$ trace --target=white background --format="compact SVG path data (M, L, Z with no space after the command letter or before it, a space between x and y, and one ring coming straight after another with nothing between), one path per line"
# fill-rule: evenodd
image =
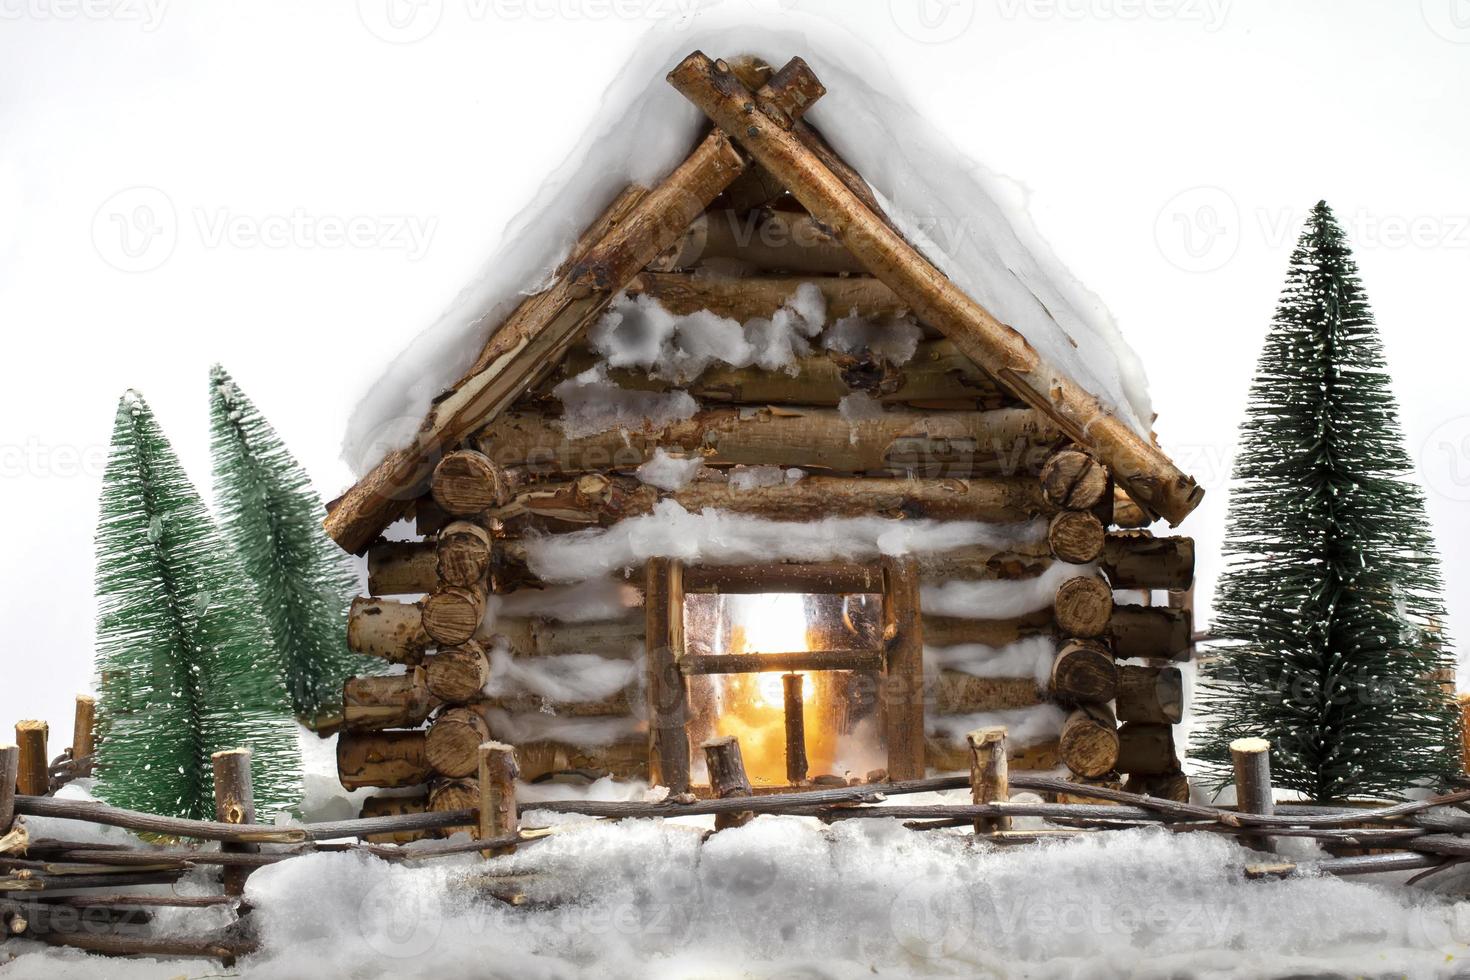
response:
M209 485L206 380L209 363L223 361L308 467L325 498L351 482L336 450L350 409L386 361L439 313L496 246L501 228L595 118L602 89L656 19L688 10L696 0L261 0L233 5L163 0L0 0L0 364L0 505L9 520L0 572L3 611L0 734L22 716L49 719L57 752L69 742L71 696L91 685L92 537L101 472L117 398L130 385L147 396L199 487ZM724 0L772 22L791 9L832 14L882 52L910 98L971 157L1026 184L1035 221L1063 260L1108 303L1149 370L1163 445L1210 493L1184 529L1201 543L1200 600L1207 606L1217 563L1232 445L1255 359L1303 213L1326 197L1352 235L1397 382L1409 447L1420 463L1444 559L1454 637L1470 628L1470 400L1465 396L1465 286L1470 266L1470 2L1459 0L948 0L849 2ZM162 232L146 242L114 222L150 206ZM353 241L333 232L352 220Z

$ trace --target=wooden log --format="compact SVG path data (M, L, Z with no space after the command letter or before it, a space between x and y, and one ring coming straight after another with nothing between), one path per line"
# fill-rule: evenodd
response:
M479 708L497 708L513 714L544 711L563 717L576 718L599 717L626 717L642 709L643 697L639 685L635 684L606 697L591 701L568 701L548 699L532 692L488 695L476 699L470 703Z
M747 797L751 795L751 785L745 770L738 740L731 736L704 742L703 746L712 795L717 799L736 797ZM716 814L715 831L744 825L755 817L749 810Z
M363 802L360 812L361 818L371 818L409 814L421 814L427 811L428 803L427 793L410 796L392 796L378 795L367 797ZM432 832L425 830L407 830L364 835L361 839L370 843L387 844L402 844L431 837Z
M1050 693L1056 700L1070 704L1095 703L1112 701L1117 694L1119 673L1111 652L1104 644L1087 640L1072 640L1064 645L1053 662L1051 674Z
M1089 446L1136 499L1176 524L1197 506L1203 491L1152 443L1106 409L1094 393L1086 391L1041 356L1018 332L1000 321L952 283L795 136L784 127L779 114L753 113L743 85L700 52L694 52L668 75L670 83L780 180L814 218L832 230L869 272L884 280L922 319L956 342L970 357L1027 402L1048 413L1075 440Z
M429 593L438 585L437 551L430 543L416 541L391 542L380 541L367 548L368 590L372 596L384 596Z
M1051 795L1057 803L1093 803L1101 798L1093 794L1101 791L1122 790L1122 776L1114 771L1099 777L1089 778L1073 775L1068 782L1068 787ZM1112 802L1105 796L1101 796L1102 802Z
M477 813L482 795L476 778L457 778L437 781L431 785L428 796L428 812L432 814L445 814L464 813L472 822L453 824L440 829L441 836L451 836L462 831L473 836L477 829Z
M797 673L788 673L782 675L785 734L785 755L787 779L789 785L798 785L806 780L809 765L807 756L804 714L804 675Z
M1178 772L1179 761L1175 752L1173 725L1126 722L1118 731L1119 750L1116 768L1123 773L1146 775L1160 775Z
M1055 627L1050 609L1019 617L1001 620L985 620L956 617L924 616L923 621L926 641L932 646L937 647L976 643L997 647L1006 645L1028 637L1053 634Z
M1193 651L1192 616L1187 609L1120 604L1113 607L1106 634L1112 641L1115 654L1121 659L1133 659L1188 660Z
M704 565L687 568L684 573L685 594L703 593L752 594L779 592L838 595L882 592L881 568L844 561L803 562L772 562L736 565Z
M932 713L938 716L968 714L1033 706L1043 703L1043 694L1037 687L1035 679L1030 677L979 677L956 670L940 670L928 686L927 702Z
M1187 804L1190 798L1190 788L1187 777L1181 770L1170 773L1150 775L1140 774L1131 774L1126 777L1124 788L1129 792Z
M975 805L1009 801L1007 730L1003 725L978 729L969 733L966 740L970 750L971 762L970 766L972 799ZM982 834L1011 830L1010 817L987 817L975 818L974 829L977 834Z
M491 668L489 659L481 644L471 638L459 646L450 648L425 658L423 669L426 689L433 697L450 704L466 703L478 699L490 678Z
M866 270L857 259L819 223L807 214L771 209L743 212L707 211L690 223L681 238L647 266L653 272L686 271L701 267L726 272L753 271L824 275L861 274Z
M1069 510L1086 511L1097 507L1106 497L1110 484L1106 468L1087 452L1074 448L1059 450L1047 460L1041 472L1042 495L1056 507Z
M886 661L881 690L889 778L897 780L920 778L925 774L925 722L923 653L924 637L920 608L920 582L916 560L911 556L885 556L882 561L884 587L882 621L883 654Z
M219 822L238 825L256 823L256 815L251 772L252 752L249 748L239 748L212 753L213 782L216 818ZM242 896L250 869L246 867L227 866L223 870L223 884L226 896ZM252 854L259 852L259 845L227 843L221 845L221 851Z
M1195 550L1193 539L1180 536L1156 537L1144 530L1111 531L1106 537L1100 558L1101 567L1114 587L1124 589L1161 589L1176 590L1187 589L1194 581Z
M478 749L481 744L492 740L489 725L477 711L468 707L450 708L433 721L425 736L424 753L426 761L439 774L452 777L463 777L473 775L478 769Z
M38 935L39 940L49 945L73 948L107 956L142 957L164 960L183 958L198 958L215 959L230 963L255 951L258 945L254 940L223 935L204 937L179 937L173 938L125 935L87 931L66 932L49 931Z
M466 521L456 521L446 526L440 534L436 548L436 570L438 580L447 585L476 590L482 589L490 573L492 562L492 544L489 532L479 525Z
M1008 768L1012 774L1020 771L1051 770L1061 765L1058 740L1054 739L1018 747L1013 742L1008 744ZM926 739L926 758L930 767L942 772L959 772L968 773L971 761L971 754L966 740L931 736Z
M15 730L19 754L16 789L18 795L44 796L50 792L49 760L47 749L48 726L46 722L37 720L23 720L16 723Z
M643 611L630 611L625 617L615 620L566 623L536 618L498 617L491 628L482 627L475 638L483 645L500 636L517 656L531 657L554 656L575 653L592 653L606 658L623 659L631 657L645 637L645 616Z
M1155 517L1141 507L1120 487L1115 487L1112 503L1112 523L1120 528L1131 529L1144 529L1154 523Z
M626 287L630 296L646 295L677 316L705 310L743 323L751 319L771 317L788 302L801 284L809 282L818 288L825 301L829 321L852 315L875 319L900 315L908 309L883 282L868 276L772 276L724 277L675 273L643 272ZM716 394L706 395L697 388L711 380L701 376L690 391L698 397L720 397ZM761 384L760 376L780 373L760 371L744 374L752 383ZM721 386L717 382L711 391L718 392ZM584 369L592 364L579 360ZM719 368L711 368L711 372L722 373ZM749 400L764 401L758 397Z
M424 668L411 668L404 675L369 676L350 678L343 685L343 725L347 730L362 731L390 728L411 728L423 722L436 704L427 686Z
M420 604L422 629L434 642L442 646L458 646L472 639L483 620L486 600L486 589L443 585L424 599Z
M422 661L424 652L433 642L424 628L421 605L380 598L358 597L353 600L349 612L347 638L349 648L359 653L381 657L395 663L415 665Z
M516 746L517 757L523 780L529 781L554 773L573 771L590 776L610 775L620 779L650 779L650 749L646 735L635 738L606 745L580 746L557 742L531 742Z
M471 516L503 503L509 494L505 474L487 457L473 450L459 450L445 455L435 467L430 482L430 491L436 503L452 516Z
M1113 609L1113 591L1103 579L1093 576L1079 576L1065 581L1058 588L1054 603L1053 612L1058 628L1064 636L1092 638L1103 635L1107 629Z
M932 413L893 409L876 418L853 423L833 409L815 407L806 410L714 408L662 427L635 431L616 430L568 440L557 418L544 413L521 411L503 413L474 435L478 447L503 465L522 467L539 476L634 468L650 459L658 448L687 455L700 453L709 465L779 465L842 474L910 474L932 478L1035 472L1059 433L1045 417L1029 409Z
M330 536L349 552L360 552L418 496L438 458L544 378L578 336L597 319L626 284L681 235L684 229L746 168L747 161L717 129L654 189L641 195L617 221L599 221L601 237L587 245L548 288L526 299L494 330L476 362L454 388L437 399L410 447L390 453L331 507L325 525ZM792 116L800 115L822 89L802 64L795 71L779 74L759 95L762 104L777 105Z
M91 776L94 768L96 699L89 695L82 694L76 696L71 757L76 764L72 774L74 778L86 778Z
M530 486L505 507L489 513L507 522L535 520L558 522L550 526L610 525L626 518L650 513L660 500L672 499L692 513L709 508L785 520L818 520L835 516L878 516L1010 523L1031 519L1044 511L1037 485L1026 477L914 478L808 476L795 483L738 489L723 481L700 480L672 493L661 492L630 477L586 474L574 480ZM420 569L412 581L397 577L390 583L400 592L432 590L432 569ZM428 586L413 590L402 585Z
M1242 812L1267 815L1274 814L1274 800L1270 769L1270 741L1260 738L1239 738L1229 744L1233 767L1237 807ZM1273 850L1273 843L1268 835L1251 835L1242 839L1242 843L1257 850Z
M1106 704L1085 704L1079 706L1067 716L1060 739L1060 758L1076 775L1095 779L1119 767L1120 737L1112 711Z
M0 839L11 831L14 819L15 799L19 769L19 747L14 744L0 744Z
M479 818L478 839L485 840L518 833L519 827L518 812L515 790L515 781L519 773L514 750L511 746L498 742L486 742L478 747ZM514 845L486 852L486 856L514 853Z
M366 733L344 732L338 735L337 756L339 779L344 788L351 790L367 787L397 788L427 782L433 772L425 753L425 733L421 731L386 731Z
M1119 668L1116 701L1116 712L1119 720L1161 724L1176 724L1181 720L1183 703L1183 686L1181 673L1177 668L1133 665L1124 665Z
M680 669L687 675L776 672L814 670L849 670L874 671L883 669L886 660L883 653L867 650L809 650L801 651L743 654L686 654L679 662Z
M1101 521L1092 513L1084 511L1064 511L1055 515L1049 523L1047 539L1051 552L1059 561L1075 564L1084 564L1097 560L1105 545L1106 533Z
M688 685L679 664L685 659L683 565L663 557L647 561L645 576L645 609L647 657L647 678L650 758L656 767L657 779L675 795L689 790L690 755L687 728L689 717Z

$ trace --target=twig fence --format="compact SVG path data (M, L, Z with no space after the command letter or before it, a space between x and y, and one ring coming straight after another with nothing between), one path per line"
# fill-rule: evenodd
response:
M29 935L45 942L107 954L214 958L229 963L257 948L242 897L246 878L256 868L322 851L362 851L390 861L418 861L462 853L502 854L545 838L558 828L520 828L515 794L516 762L513 747L493 742L479 746L479 806L451 811L411 813L285 826L255 824L248 749L215 754L215 821L173 818L47 795L91 768L91 705L80 705L73 747L56 764L46 764L44 723L21 723L16 745L0 746L0 939ZM1306 873L1343 875L1422 869L1426 875L1470 858L1470 789L1429 799L1373 808L1273 803L1267 742L1247 738L1232 744L1238 805L1232 808L1178 802L1044 775L1007 772L1006 732L996 727L969 734L972 765L968 774L765 794L753 792L734 738L704 744L713 795L702 799L686 793L662 802L554 801L531 804L537 811L578 814L612 820L713 816L717 832L768 814L799 815L823 820L898 819L916 831L971 826L977 840L996 847L1142 826L1233 835L1256 850L1270 851L1275 837L1309 837L1342 854L1302 866L1287 861L1247 865L1246 878L1277 878ZM218 851L181 846L102 844L30 836L25 817L77 820L170 838L220 842ZM158 907L234 907L240 915L220 934L199 938L160 938L128 930L147 924ZM201 865L221 867L222 895L188 896L122 893L130 886L171 884ZM457 829L473 827L473 840L400 846L358 842L372 835ZM902 795L966 788L972 792L969 804L896 805L887 801ZM1014 829L1015 817L1039 817L1056 826L1037 830ZM491 889L490 897L519 904L523 895ZM1011 799L1013 790L1040 794L1044 801Z

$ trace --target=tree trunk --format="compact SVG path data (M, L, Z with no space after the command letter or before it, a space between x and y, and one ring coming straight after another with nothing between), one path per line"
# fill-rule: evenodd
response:
M508 496L508 488L505 475L489 458L472 450L460 450L445 455L435 468L430 481L430 491L434 501L449 514L459 516L471 516L503 503Z
M443 585L421 601L421 622L424 632L439 646L457 646L472 639L483 620L486 600L486 591L483 586L466 588L461 586Z
M410 796L369 796L364 801L359 815L363 818L367 818L427 812L428 803L427 793ZM386 844L402 844L431 837L431 832L422 830L410 830L366 835L360 839L369 843Z
M254 824L256 817L251 770L252 753L249 748L216 751L212 756L216 818L219 822L234 824ZM247 867L225 866L222 873L225 894L229 896L241 896L251 869ZM221 843L221 852L259 853L259 844Z
M1195 548L1192 538L1176 536L1155 537L1147 531L1137 530L1113 531L1107 535L1100 560L1102 566L1114 588L1185 590L1192 585L1194 578Z
M436 548L437 558L436 569L438 580L446 585L476 590L482 589L490 574L492 563L492 544L489 532L479 525L466 521L457 521L448 525L440 534Z
M425 658L424 665L426 690L440 701L452 704L465 703L479 699L491 673L489 658L479 643L472 639L459 646L447 649Z
M1093 638L1100 636L1106 631L1113 608L1113 591L1105 581L1096 577L1080 576L1063 582L1056 594L1054 605L1054 615L1058 628L1065 637Z
M1064 511L1054 516L1049 524L1047 540L1052 553L1058 560L1074 564L1085 564L1096 560L1103 551L1106 535L1101 521L1092 513L1083 511Z
M37 720L23 720L15 724L16 742L19 748L19 758L15 792L20 795L44 796L50 793L49 762L47 744L49 727L46 722Z
M480 805L481 795L477 778L460 778L436 781L430 788L428 796L428 811L435 813L449 813L465 810L477 810ZM475 823L445 827L438 832L438 836L448 837L460 831L473 836L478 829Z
M438 585L437 552L431 544L419 541L397 542L380 542L367 548L368 570L368 591L373 596L424 594L432 591Z
M1172 725L1127 722L1118 731L1119 751L1116 769L1123 773L1146 775L1161 775L1176 772L1179 768L1179 762L1175 750Z
M1113 608L1107 631L1112 640L1116 655L1121 659L1135 659L1188 660L1193 650L1192 627L1192 615L1185 609L1119 604Z
M1090 511L1104 501L1110 485L1107 469L1089 454L1073 447L1058 452L1048 459L1041 472L1042 494L1055 507L1065 510Z
M350 731L363 731L390 728L411 728L423 722L435 705L426 683L425 671L421 668L411 668L404 675L370 676L350 678L344 683L343 700L343 726Z

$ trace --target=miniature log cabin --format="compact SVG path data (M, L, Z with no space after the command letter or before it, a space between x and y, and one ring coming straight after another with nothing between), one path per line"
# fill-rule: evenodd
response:
M402 666L401 672L348 681L338 767L345 787L422 788L422 794L370 797L363 814L473 806L481 743L510 744L522 779L613 774L701 794L723 778L705 769L734 735L756 788L879 778L904 779L969 767L968 731L1003 724L1015 769L1053 769L1174 798L1187 794L1172 734L1184 701L1179 663L1191 656L1192 541L1146 531L1158 518L1177 525L1202 496L1152 440L952 282L899 229L868 185L802 116L826 91L800 58L775 71L758 60L715 61L694 52L668 78L711 122L686 159L654 187L631 186L594 217L551 281L504 318L460 381L436 400L416 434L331 505L325 528L346 551L367 554L370 594L352 605L350 646ZM388 525L407 519L416 540L384 540Z

